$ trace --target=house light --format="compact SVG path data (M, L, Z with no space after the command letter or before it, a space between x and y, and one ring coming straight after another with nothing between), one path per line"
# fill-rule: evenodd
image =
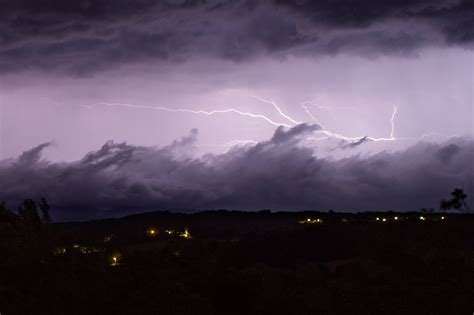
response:
M113 266L117 266L120 265L121 255L122 254L116 253L112 255L111 260L111 264L109 265Z
M180 234L180 236L187 239L191 238L191 236L187 228L185 228L184 232Z
M158 233L158 231L157 230L153 228L149 228L146 233L147 233L148 236L153 237L157 235Z

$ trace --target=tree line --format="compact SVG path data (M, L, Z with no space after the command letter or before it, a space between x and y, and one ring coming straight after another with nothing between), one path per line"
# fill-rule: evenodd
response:
M25 199L18 207L16 213L7 208L4 202L0 203L0 222L5 222L10 224L11 226L18 234L28 236L35 237L44 233L47 226L51 223L50 210L50 206L45 197L42 197L38 203L31 199Z

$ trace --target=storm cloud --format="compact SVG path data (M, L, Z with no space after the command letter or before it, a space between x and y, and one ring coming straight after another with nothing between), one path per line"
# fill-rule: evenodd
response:
M459 46L471 48L474 40L474 3L469 0L417 0L371 1L367 0L311 1L227 1L223 0L191 1L154 0L80 1L26 0L10 1L0 1L2 9L0 13L0 71L7 72L22 70L41 70L80 75L88 75L103 70L129 64L156 62L174 63L205 58L241 61L266 56L281 58L291 55L313 57L343 53L367 56L410 54L422 47Z
M474 173L472 162L474 158L474 143L472 139L454 138L440 144L421 142L404 150L338 159L330 158L318 158L316 151L300 144L301 140L320 127L302 124L291 129L278 128L271 139L247 146L235 147L223 154L209 154L199 157L193 156L192 150L198 135L197 130L165 147L143 147L109 141L98 150L89 153L78 161L53 163L41 159L41 152L51 144L45 143L24 152L21 156L0 162L0 198L13 207L24 198L46 196L53 205L57 217L64 218L73 213L79 218L104 217L125 213L165 209L204 209L221 208L251 210L270 208L276 210L302 210L306 209L350 211L365 210L413 210L423 207L437 207L439 200L446 195L455 187L462 187L472 196Z

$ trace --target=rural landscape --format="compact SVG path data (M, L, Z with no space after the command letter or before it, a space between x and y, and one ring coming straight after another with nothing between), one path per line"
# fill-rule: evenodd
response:
M151 314L178 315L310 315L319 314L401 315L474 314L474 0L0 0L0 315L147 315Z
M54 223L49 220L47 201L43 199L36 207L35 201L27 200L16 216L3 206L0 215L0 230L2 259L0 263L0 306L2 314L145 314L155 313L176 314L325 314L329 313L374 314L467 314L474 308L474 239L472 235L474 214L446 211L341 213L331 212L272 212L268 210L253 212L218 210L189 213L153 212L97 221Z

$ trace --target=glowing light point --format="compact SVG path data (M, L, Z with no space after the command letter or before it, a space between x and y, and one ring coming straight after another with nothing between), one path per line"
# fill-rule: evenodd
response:
M421 216L420 215L419 220L424 221L427 219L423 216Z
M377 216L376 221L380 221L380 218L378 217Z
M191 238L191 236L187 228L185 228L184 232L179 235L184 238L189 239Z
M395 215L394 220L398 220L398 217L396 216Z
M111 264L109 265L113 266L117 266L120 265L121 255L118 253L114 254L111 258Z
M56 248L53 253L56 256L60 256L66 254L67 249L63 247L58 247L60 248Z
M323 222L322 219L318 218L316 219L306 218L308 219L300 220L299 223L302 224L312 224L321 223Z
M385 222L387 221L386 218L383 218L382 221Z
M146 233L148 233L146 234L150 237L155 237L158 233L158 231L157 230L153 228L149 228Z
M441 220L444 220L446 218L443 216L442 215Z

